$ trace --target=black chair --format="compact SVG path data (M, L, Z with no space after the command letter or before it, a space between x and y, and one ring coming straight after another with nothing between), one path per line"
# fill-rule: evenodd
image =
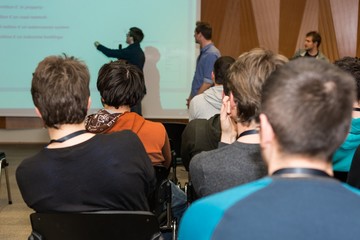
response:
M157 180L157 184L156 189L154 195L150 204L152 211L157 218L160 225L160 229L162 233L172 232L172 239L176 240L176 234L177 220L173 217L172 210L172 190L170 180L168 179L169 171L165 166L157 165L154 167L156 175Z
M151 212L137 211L103 211L99 212L69 213L33 213L30 215L30 219L32 227L32 233L27 240L38 240L42 239L49 240L90 240L109 239L114 240L118 239L125 240L150 240L161 239L161 235L157 218Z
M198 199L198 197L193 186L192 182L190 180L186 183L185 184L185 192L187 196L187 204L189 205L194 202L194 201Z
M176 167L178 163L182 163L181 158L181 146L182 134L187 124L186 123L174 122L164 122L163 124L166 130L170 143L172 155L172 166L173 172L172 181L176 184L178 184L178 180L176 176Z
M6 160L6 156L4 152L0 152L0 186L1 188L1 183L2 169L4 169L5 173L6 182L8 198L8 203L11 204L12 204L12 201L10 187L8 171L8 165L9 165L7 161Z
M170 168L166 168L165 166L161 165L154 165L154 167L156 178L158 183L160 183L164 180L168 179L169 173L170 172Z

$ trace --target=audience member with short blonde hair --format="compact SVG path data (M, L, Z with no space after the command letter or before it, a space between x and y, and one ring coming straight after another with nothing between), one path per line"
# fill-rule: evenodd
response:
M214 150L198 154L191 160L189 173L196 193L198 197L206 196L265 176L267 172L266 166L262 160L259 143L258 124L256 121L260 111L261 92L262 86L270 74L289 60L285 57L268 50L258 48L242 54L238 58L231 66L229 70L229 80L226 85L225 90L226 95L223 100L220 118L222 134L220 147Z

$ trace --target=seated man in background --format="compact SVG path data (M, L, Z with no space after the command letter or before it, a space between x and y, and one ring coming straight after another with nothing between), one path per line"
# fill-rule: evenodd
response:
M260 107L260 101L262 85L270 74L289 60L285 57L263 49L254 49L250 51L242 54L232 65L229 70L229 79L227 86L228 92L225 92L220 120L222 130L220 147L214 150L198 154L191 160L189 173L195 192L198 197L203 197L242 184L261 178L267 174L267 168L261 157L259 142L258 124L255 120L259 113Z
M242 185L200 200L192 204L184 216L180 225L179 240L190 239L249 239L253 240L266 239L354 239L358 239L360 235L360 191L350 187L331 177L332 173L331 155L344 140L349 131L353 103L355 99L355 83L352 77L335 66L326 62L308 58L304 58L292 61L277 70L265 81L262 91L260 122L260 144L263 157L268 166L268 172L270 176L248 184Z
M181 152L181 156L183 164L186 170L189 171L189 167L190 161L195 155L203 151L209 151L217 148L218 144L220 140L221 133L220 120L220 112L207 119L194 119L189 122L186 126L182 134ZM222 99L224 92L228 92L227 88L228 76L229 76L228 71L230 66L235 60L229 57L220 57L216 62L216 67L214 67L214 75L219 75L217 78L222 79L222 83L221 90L222 88L220 104L222 105ZM193 100L190 102L190 106L192 106L194 100L198 97L196 95ZM221 71L221 77L219 74ZM215 70L216 69L221 69L219 70Z
M343 70L349 73L354 77L356 84L356 89L357 97L353 105L352 119L350 131L347 137L344 142L335 152L332 158L333 164L334 176L342 181L346 182L348 172L349 172L353 157L357 147L360 145L360 88L360 61L358 58L350 57L345 57L341 59L336 61L335 60L335 64Z
M292 58L293 59L304 57L311 57L317 59L323 60L329 62L329 59L321 52L319 48L322 40L321 36L318 32L314 31L309 31L306 35L304 43L304 49L300 49L296 51L296 52Z
M141 100L144 96L145 83L143 73L140 69L133 65L122 61L115 61L103 65L99 71L97 83L97 87L100 93L104 109L99 110L96 114L92 114L87 117L85 125L88 131L94 133L109 133L116 132L128 129L137 134L144 146L146 151L154 165L162 165L169 169L171 162L171 151L169 141L166 130L162 123L145 120L143 117L134 112L130 112L130 107L134 105ZM186 194L178 187L172 183L172 209L176 218L180 219L187 206ZM127 156L131 159L131 154Z
M149 210L148 198L154 192L156 180L154 170L142 144L138 137L132 131L124 131L106 135L95 135L86 131L84 121L91 102L89 86L90 76L86 65L73 57L49 56L39 63L33 75L31 92L36 111L42 119L51 139L50 143L36 155L24 160L16 170L16 179L23 198L28 206L38 212L74 212L108 210Z
M194 96L190 103L189 108L189 121L192 121L194 119L208 119L216 114L220 113L222 103L223 91L223 83L225 78L227 78L227 73L230 66L235 61L233 57L227 56L222 56L216 60L214 64L214 68L212 72L212 78L214 85L200 94Z
M209 119L195 119L189 122L186 126L182 134L181 147L181 156L182 162L186 170L189 171L189 165L192 158L197 154L203 151L209 151L217 148L221 135L220 114L216 114Z

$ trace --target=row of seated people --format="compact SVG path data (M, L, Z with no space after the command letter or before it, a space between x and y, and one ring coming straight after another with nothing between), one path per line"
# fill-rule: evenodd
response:
M31 91L37 113L42 119L51 139L50 143L37 154L22 161L16 172L16 179L23 198L28 206L38 212L76 212L114 210L149 211L154 209L154 196L161 183L157 183L154 166L162 166L168 171L172 161L169 139L163 124L149 121L136 113L130 112L130 107L136 105L145 95L145 84L142 71L135 66L121 61L106 63L99 71L97 85L104 108L94 114L86 115L91 103L89 87L90 76L86 64L73 57L63 56L49 56L39 63L33 75ZM172 202L173 217L180 219L187 206L185 193L171 182Z
M360 190L332 178L333 172L332 160L336 156L335 151L339 151L350 130L351 116L355 119L359 100L355 93L358 79L342 70L339 62L336 63L340 68L324 61L308 58L295 59L289 62L284 56L260 49L255 49L241 55L230 67L228 81L224 86L224 96L220 113L208 119L197 119L189 122L182 135L182 156L196 194L199 199L191 204L180 222L179 239L356 239L360 233L359 229L360 205ZM356 148L360 144L355 144L351 154L345 154L351 159ZM338 61L349 61L348 57Z
M267 174L267 169L261 158L259 147L249 143L259 143L258 141L254 142L248 142L242 138L237 139L234 144L227 145L235 140L231 135L232 140L228 141L228 129L226 129L229 125L227 117L230 112L220 111L211 117L198 118L193 120L188 123L182 135L182 147L181 152L183 163L189 174L191 181L191 186L196 190L191 194L200 197L204 196L263 177ZM334 177L355 187L356 178L360 183L359 170L355 170L357 162L351 160L356 158L354 154L356 149L360 143L360 110L359 106L360 98L360 59L351 57L345 57L334 62L334 64L352 75L356 82L357 99L353 105L353 109L351 127L349 134L343 143L335 152L332 157ZM232 115L233 122L237 122L235 129L238 137L250 123L247 119L251 119L258 114L261 85L271 72L261 72L257 69L248 69L247 72L241 69L242 73L236 72L236 65L244 64L238 59L231 70L226 70L229 74L222 73L223 79L223 87L225 95L229 92L228 85L233 88L231 91L242 97L242 105L237 104L238 110L242 116L249 115L242 118ZM252 78L257 83L251 82L246 86L234 83L236 74L238 78L242 78L241 74L255 75L259 78ZM249 93L250 85L258 86L258 88ZM253 104L243 105L250 102L250 99L257 101L257 105ZM351 164L355 165L350 172L354 172L348 176ZM242 113L240 109L247 109L247 113ZM245 91L248 101L242 96ZM221 123L220 118L226 120Z
M149 199L155 190L156 181L153 166L159 164L169 167L171 160L170 147L166 132L161 124L152 123L133 113L129 113L130 102L143 97L144 89L135 84L133 80L143 79L142 72L125 63L117 62L107 64L99 71L98 87L105 108L96 114L88 116L85 125L84 122L90 102L89 93L89 75L85 65L74 58L49 57L39 64L33 76L32 89L33 98L37 111L42 118L52 140L39 154L24 161L17 170L17 179L24 201L37 212L58 212L112 210L150 210ZM220 117L221 131L220 148L209 153L205 152L195 156L190 163L190 175L197 194L201 197L263 177L269 171L261 158L257 116L259 116L262 85L271 73L287 62L286 58L261 49L256 49L240 56L230 68L229 81L224 88L225 94ZM173 210L179 208L179 220L186 208L184 193L180 191L178 197L179 202L174 201ZM129 86L120 85L116 88L122 78L126 79L128 84L140 90L134 94L128 94ZM116 102L110 96L125 95L125 102ZM160 141L150 138L150 134L154 135L155 124L160 134L156 136ZM183 145L186 146L186 137L183 137ZM174 191L180 190L174 186ZM138 122L142 123L133 128ZM126 129L133 131L119 131Z

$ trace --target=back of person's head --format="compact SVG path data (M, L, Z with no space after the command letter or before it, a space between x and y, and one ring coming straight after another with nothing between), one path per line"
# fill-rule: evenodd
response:
M215 61L213 70L216 84L224 84L224 81L226 81L228 76L228 69L230 68L231 64L235 62L235 59L229 56L223 56L221 57L220 57Z
M211 40L212 36L212 28L210 24L206 22L204 22L198 21L197 23L196 21L196 25L195 32L197 33L201 33L205 39L210 40Z
M124 61L118 60L120 61L114 61L103 65L99 71L97 82L97 88L101 95L103 104L117 108L121 106L135 106L138 102L142 100L146 93L146 90L143 73L137 66L130 64Z
M312 37L313 42L317 42L317 47L319 47L321 43L321 35L316 31L311 31L307 33L306 36L307 37Z
M139 43L143 40L144 36L144 35L141 29L136 27L133 27L129 29L129 33L130 37L133 37L134 43Z
M360 102L360 59L356 57L345 57L341 59L335 61L335 64L343 70L351 74L355 79L356 83L357 97L357 101Z
M348 132L350 124L352 109L352 105L355 98L355 85L353 77L332 64L310 58L301 58L290 62L273 73L265 83L263 87L262 98L262 111L266 116L273 130L279 146L279 151L285 155L299 155L315 158L331 160L331 155L339 146L344 140Z
M259 115L260 107L262 85L270 74L280 66L288 62L288 59L282 55L273 53L272 51L259 48L256 48L239 56L229 69L229 80L227 84L228 90L233 94L235 103L237 104L237 122L250 122Z
M51 56L47 57L39 63L33 74L31 90L32 98L35 106L37 107L46 126L52 128L59 128L59 125L66 124L77 124L83 122L87 114L88 104L90 93L89 87L90 75L87 67L84 63L73 57L69 57L65 56Z

